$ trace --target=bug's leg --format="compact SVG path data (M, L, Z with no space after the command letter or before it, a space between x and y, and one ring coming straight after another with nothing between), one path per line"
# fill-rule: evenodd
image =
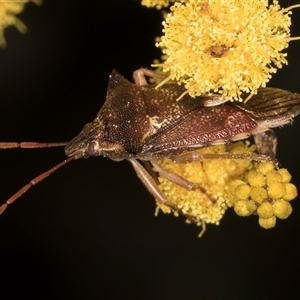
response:
M19 198L29 189L33 186L37 184L47 177L52 173L69 162L70 161L74 159L80 158L82 156L78 157L74 156L67 159L53 167L49 170L41 174L33 179L27 184L23 187L6 201L5 203L0 206L0 215L2 214L9 204L11 204L17 200Z
M159 203L168 206L173 209L176 210L176 208L168 203L168 201L164 195L159 189L154 179L139 162L135 159L129 159L137 175L147 189Z
M163 80L167 78L167 76L145 68L141 68L133 72L133 78L136 85L144 86L149 84L148 83L146 79L146 76L153 78L157 78L158 79ZM224 103L228 101L229 100L223 97L219 94L214 94L206 97L204 96L198 99L201 101L205 107L216 106Z
M221 154L213 153L211 154L207 153L201 153L194 151L174 157L170 158L172 162L179 164L182 164L194 162L201 160L210 159L232 159L234 160L239 159L252 160L262 162L271 162L276 163L276 160L274 156L267 155L263 154L259 154L250 152L240 153L219 153Z
M0 149L5 149L22 148L26 148L30 149L35 148L46 148L55 147L66 146L67 143L63 142L53 143L47 143L29 142L23 142L19 143L15 142L0 142Z
M174 211L181 213L192 223L197 223L197 220L196 220L191 216L182 213L178 208L173 205L169 203L165 196L159 189L157 184L154 179L139 162L135 159L129 159L138 177L150 193L159 203L171 208Z
M201 97L201 101L203 104L203 106L208 107L216 106L227 102L228 100L227 98L223 97L219 94L211 94L213 95L205 96Z
M184 188L189 191L194 190L199 190L209 198L212 203L214 203L217 201L209 194L208 194L205 188L199 184L196 184L188 180L181 176L169 171L165 169L160 166L159 165L155 159L151 160L151 163L158 173L165 177L166 178L170 181Z
M275 133L273 130L269 129L269 130L259 133L258 133L253 136L254 137L255 145L256 143L258 153L266 155L268 155L275 158L277 145L277 138Z
M165 79L166 77L166 76L156 73L155 71L149 70L145 68L141 68L135 71L134 70L133 77L134 81L136 85L142 85L140 86L146 85L148 84L145 76L151 77L152 78L156 78Z
M149 174L154 180L157 185L159 184L159 182L158 178L157 173L154 169L153 166L150 161L140 161L140 164L141 162L143 166Z

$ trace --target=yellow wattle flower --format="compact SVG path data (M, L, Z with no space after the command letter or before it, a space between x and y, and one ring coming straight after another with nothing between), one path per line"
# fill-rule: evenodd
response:
M227 208L233 205L235 197L226 191L229 189L229 183L233 180L242 178L245 172L249 171L253 167L253 163L249 159L245 160L219 159L207 159L185 164L180 164L174 163L168 159L159 160L160 166L183 177L188 180L204 188L209 195L214 199L214 203L200 190L189 191L175 184L162 176L159 176L159 187L170 203L178 208L184 214L192 217L197 225L202 227L209 223L218 225ZM227 153L237 153L254 152L256 148L254 145L250 146L248 142L238 142L229 145L232 149L228 151L225 145L212 146L203 148L196 151L202 154L214 154L221 155ZM170 208L162 205L157 202L157 208L165 213L170 213L173 211Z
M38 5L42 3L42 0L10 0L8 1L0 1L0 47L4 48L6 46L6 42L4 36L4 31L6 27L13 25L22 33L26 33L26 27L22 21L16 17L16 15L22 12L26 3L30 2L34 2Z
M289 202L297 197L297 188L290 182L291 178L290 173L285 169L277 169L273 163L267 162L257 162L247 159L224 159L221 155L228 154L241 154L252 153L256 150L256 145L252 145L247 141L239 141L241 142L232 143L227 146L221 145L205 147L196 151L202 154L215 154L220 157L216 159L203 159L191 163L181 164L174 163L168 159L163 159L159 160L159 165L165 169L174 173L199 186L201 188L195 190L189 191L178 185L159 175L159 187L166 197L169 203L176 208L190 220L203 227L200 236L204 233L206 223L218 225L224 214L228 208L233 207L237 215L245 217L250 215L257 214L259 218L259 223L262 228L270 228L274 227L277 219L285 219L291 214L292 208ZM157 206L156 215L160 209L163 213L173 213L178 216L178 211L172 211L172 209L157 202ZM203 188L207 193L203 193Z
M158 9L163 9L161 8L165 7L169 6L171 2L175 2L177 0L142 0L141 5L148 7L154 7Z
M296 5L282 10L276 0L271 5L267 6L267 0L249 0L245 1L229 0L183 0L173 5L163 24L163 35L157 45L167 57L163 63L154 66L162 67L163 71L169 73L169 79L175 80L180 84L184 84L189 94L194 97L209 93L219 93L228 99L242 101L241 97L242 93L256 94L258 88L265 87L272 74L287 63L286 56L282 51L288 47L289 40L298 39L290 37L291 14L290 9L300 6Z

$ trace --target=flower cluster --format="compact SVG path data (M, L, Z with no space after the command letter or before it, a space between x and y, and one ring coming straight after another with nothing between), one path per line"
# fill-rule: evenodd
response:
M253 154L256 148L255 145L250 145L249 142L241 141L229 145L229 149L224 145L212 146L203 148L196 151L202 154L215 154L218 159L206 159L184 164L176 164L167 159L163 159L159 161L160 166L198 185L199 189L189 191L159 175L159 188L167 198L170 204L174 206L183 214L200 226L204 226L209 223L218 225L225 212L228 208L233 206L236 213L241 216L248 216L256 213L259 217L259 224L265 228L275 227L276 217L283 219L287 217L292 211L289 201L293 199L297 196L297 191L295 186L290 183L291 176L286 169L276 169L273 163L268 163L264 162L256 163L248 159L222 159L222 155L230 155L248 153ZM177 211L172 211L172 209L157 202L157 208L165 213L173 213L178 216Z
M245 176L244 180L235 180L230 183L229 194L234 197L233 200L234 209L237 214L241 216L248 216L255 213L259 216L259 223L262 228L271 228L275 226L276 222L276 218L283 219L287 218L292 213L292 208L289 202L297 196L297 189L291 182L290 184L291 177L290 173L284 168L277 170L274 167L273 163L256 163L251 171Z
M189 94L194 97L208 93L219 93L228 99L242 101L241 95L244 91L250 96L257 93L258 87L265 87L271 76L278 68L287 63L286 56L282 51L288 47L288 42L296 38L290 38L290 9L300 6L300 4L292 6L286 9L281 9L277 1L268 6L266 0L244 1L229 0L225 1L215 0L183 0L174 3L163 24L163 35L157 44L166 56L166 60L161 64L155 64L169 74L169 79L175 80L180 84L184 84Z
M36 3L37 4L41 4L42 0L12 0L8 1L1 1L0 4L0 47L4 47L6 46L6 42L4 36L4 31L6 27L13 25L22 33L26 33L26 27L22 21L16 17L16 14L18 14L23 11L24 7L26 3L31 1Z

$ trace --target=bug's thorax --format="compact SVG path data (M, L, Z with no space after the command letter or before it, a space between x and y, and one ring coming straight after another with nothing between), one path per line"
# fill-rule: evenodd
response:
M162 134L165 128L182 117L183 111L190 110L199 105L193 101L177 103L174 101L182 92L182 87L171 88L156 90L152 87L148 87L138 86L131 83L114 71L110 78L107 92L106 101L93 122L86 124L80 134L68 143L65 150L67 156L82 155L86 157L91 156L105 156L117 161L134 157L146 160L152 158L153 153L150 155L143 155L143 149L146 142L158 133Z

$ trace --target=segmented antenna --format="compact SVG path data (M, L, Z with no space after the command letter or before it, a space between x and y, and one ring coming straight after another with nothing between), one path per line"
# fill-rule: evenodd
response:
M27 184L24 186L12 196L3 204L0 207L0 215L2 214L7 207L9 205L16 201L19 198L28 190L33 186L37 184L43 180L55 171L66 164L72 160L79 158L83 156L73 156L64 160L47 171L39 175L33 179ZM0 149L26 148L29 149L38 148L42 148L59 147L64 146L68 143L58 142L60 143L48 143L26 142L18 143L14 142L9 142L5 143L0 143Z

